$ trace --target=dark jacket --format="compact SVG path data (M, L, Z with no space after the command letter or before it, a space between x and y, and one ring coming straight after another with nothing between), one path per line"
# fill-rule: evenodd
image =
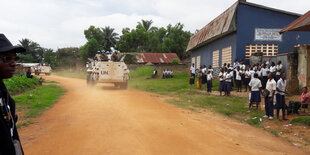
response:
M4 98L4 104L9 104L11 113L13 117L14 122L13 127L14 125L13 136L12 138L10 132L10 127L3 117L3 110L0 109L0 151L0 155L15 155L15 151L14 144L13 145L12 139L19 140L19 136L16 128L17 116L15 113L15 102L11 97L8 92L3 82L0 82L0 99ZM0 107L1 108L3 109L3 107Z

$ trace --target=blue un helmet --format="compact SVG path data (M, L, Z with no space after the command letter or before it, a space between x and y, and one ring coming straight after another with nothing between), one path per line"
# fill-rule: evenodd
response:
M101 52L102 51L97 51L97 54L100 54Z

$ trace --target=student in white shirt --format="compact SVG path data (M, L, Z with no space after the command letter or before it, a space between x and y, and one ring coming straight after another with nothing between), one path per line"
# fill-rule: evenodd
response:
M202 80L202 84L205 84L206 83L206 79L207 71L206 65L204 65L202 69L202 73L203 75Z
M226 90L224 90L225 84L225 79L224 81L225 77L224 72L224 68L221 68L219 75L219 80L220 84L219 82L219 88L220 96L222 96L222 92Z
M261 67L262 81L262 88L265 89L266 88L266 84L268 79L268 74L269 70L265 64L264 64L262 68Z
M250 100L249 109L251 108L253 103L256 103L256 106L258 110L258 107L261 101L261 96L260 94L262 85L260 80L258 79L258 75L259 74L255 73L253 78L251 80L249 84L251 92L251 96Z
M208 71L207 76L207 92L210 93L212 92L212 81L213 77L211 71Z
M279 119L279 114L281 108L282 110L282 116L283 120L288 120L285 117L285 108L286 110L285 95L287 94L286 87L286 74L284 73L282 73L281 78L277 81L276 96L276 104L275 106L277 110L277 119Z
M274 62L272 62L270 68L270 73L271 73L275 74L276 70L276 67Z
M228 68L226 73L225 80L225 92L226 96L230 96L230 92L232 89L232 74L230 72L232 71L229 69Z
M190 77L190 83L189 81L190 85L193 85L195 82L195 75L196 71L195 64L193 63L190 69L191 76Z
M241 77L242 71L241 71L239 66L237 66L235 73L236 71L236 79L235 77L236 80L237 92L241 92L242 84L241 80L242 78Z
M254 78L254 74L257 72L253 69L255 68L251 68L249 72L250 72L251 78L252 80Z
M282 67L283 67L281 63L281 61L278 61L276 68L276 76L275 80L278 81L281 77Z
M249 86L248 85L250 81L251 77L251 73L250 72L249 67L247 67L245 73L244 83L245 87L245 91L246 93Z
M265 109L266 115L263 117L269 117L270 120L273 119L274 115L273 110L274 110L274 106L273 104L276 88L276 83L274 79L274 74L270 73L268 75L269 78L266 85L266 90L268 90L269 94L269 95L265 97Z

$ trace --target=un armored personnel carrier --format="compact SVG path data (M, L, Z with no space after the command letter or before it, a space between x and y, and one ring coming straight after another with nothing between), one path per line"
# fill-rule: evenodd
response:
M49 64L40 64L38 65L33 67L32 70L34 70L35 74L36 75L40 75L42 73L46 75L50 75L52 70Z
M113 83L115 87L119 87L123 89L126 89L128 84L129 76L129 71L126 64L123 62L110 61L108 57L100 54L97 54L94 59L87 59L90 61L86 64L87 72L87 84L90 85L94 85L97 83Z

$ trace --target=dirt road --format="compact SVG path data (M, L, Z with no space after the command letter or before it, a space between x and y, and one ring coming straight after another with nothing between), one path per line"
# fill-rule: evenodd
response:
M259 155L264 154L307 154L291 144L272 135L264 131L225 117L209 113L194 113L163 102L162 99L148 93L132 90L117 90L108 85L99 85L94 88L87 87L85 80L76 79L53 76L50 76L46 79L57 81L67 89L66 95L51 109L45 112L42 116L37 119L37 123L31 125L25 128L21 129L20 133L26 155L94 155L111 154L115 155L126 154L154 154L158 155L167 154L173 154L177 155L184 154L192 155L197 154L214 154L218 155L227 154L255 154Z

